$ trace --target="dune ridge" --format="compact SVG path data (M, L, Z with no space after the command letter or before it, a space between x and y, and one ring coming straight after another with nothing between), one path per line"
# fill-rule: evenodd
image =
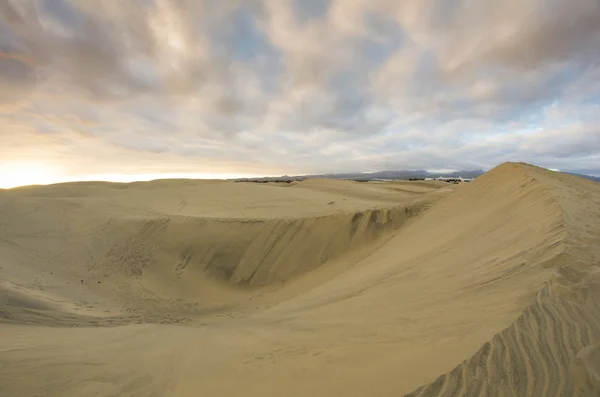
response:
M600 185L578 178L574 178L524 164L502 166L501 170L510 167L526 173L531 182L539 185L550 194L562 217L561 226L565 233L561 241L563 249L542 266L552 269L552 275L522 314L507 328L495 335L491 341L485 343L476 354L430 384L426 385L407 395L411 397L472 395L489 396L594 396L600 394L600 273L597 239L600 228L600 218L597 214L600 209ZM583 206L573 205L582 202Z
M596 396L600 389L600 246L600 184L523 164L505 163L464 186L416 183L361 184L344 181L317 181L279 186L163 181L89 193L86 187L39 188L0 194L3 221L0 225L0 281L10 302L0 300L0 311L18 316L0 323L0 395L97 396L201 395L328 396L400 395L415 396Z

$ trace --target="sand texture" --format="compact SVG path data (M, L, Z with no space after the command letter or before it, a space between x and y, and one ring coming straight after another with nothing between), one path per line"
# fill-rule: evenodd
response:
M600 184L524 164L505 163L468 184L456 186L440 182L358 182L331 180L257 184L222 181L167 180L128 184L89 182L0 190L0 396L423 396L600 396Z

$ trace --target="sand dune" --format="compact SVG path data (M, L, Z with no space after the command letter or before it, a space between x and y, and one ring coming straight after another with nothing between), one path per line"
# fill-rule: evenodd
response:
M532 183L542 186L551 194L551 199L560 209L561 227L564 231L560 253L549 261L540 263L542 267L551 270L551 275L522 314L507 328L498 333L471 358L429 384L410 394L416 396L488 395L543 396L591 396L600 395L600 285L600 245L598 241L600 226L600 184L562 174L520 165L512 165L526 172Z
M414 396L596 396L600 391L600 184L523 164L505 163L471 183L459 186L427 182L358 183L347 181L310 180L291 184L263 184L178 180L128 184L78 183L0 191L0 396L196 396L200 395L321 396L409 395Z
M0 196L0 212L2 216L1 253L9 265L2 270L5 295L27 300L35 299L42 307L62 305L64 310L21 310L19 305L4 310L4 317L13 321L49 324L70 324L77 313L86 315L76 323L93 322L96 326L105 318L113 324L129 322L122 318L123 312L135 312L134 321L153 321L148 316L168 322L185 321L192 305L200 312L213 311L229 301L248 295L248 287L263 287L296 277L320 266L389 238L389 232L400 228L406 220L417 215L443 195L438 192L443 185L424 187L419 195L400 195L388 186L370 185L344 181L330 181L329 187L338 187L325 194L320 187L328 182L306 182L285 189L272 185L243 184L215 181L167 181L130 184L82 183L18 189ZM161 301L148 309L146 297ZM98 309L110 314L96 319ZM173 302L184 306L179 310L173 307ZM157 316L157 310L169 314ZM105 298L111 296L108 308ZM344 265L353 263L351 257Z

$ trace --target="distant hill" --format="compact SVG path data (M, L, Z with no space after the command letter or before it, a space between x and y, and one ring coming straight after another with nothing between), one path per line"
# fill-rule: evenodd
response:
M600 177L599 177L583 174L571 172L565 172L563 173L567 174L580 177L598 182L600 182Z
M315 174L291 176L285 175L278 177L247 178L235 179L235 181L242 182L284 182L299 181L307 179L348 179L361 181L382 180L402 180L432 178L444 177L445 178L476 178L484 174L486 171L480 170L460 170L447 173L437 173L424 170L397 170L379 171L371 173L352 172L346 173L335 173ZM579 172L563 171L563 173L584 178L598 182L600 182L600 177L593 176Z
M276 181L285 182L309 179L325 178L330 179L348 179L364 181L385 179L386 180L407 180L413 178L419 178L417 179L444 177L451 178L456 178L460 177L467 178L475 178L485 173L483 170L461 170L448 173L434 173L424 170L396 170L392 171L381 171L370 173L336 173L290 176L253 178L246 178L236 179L236 181L245 182L263 182Z

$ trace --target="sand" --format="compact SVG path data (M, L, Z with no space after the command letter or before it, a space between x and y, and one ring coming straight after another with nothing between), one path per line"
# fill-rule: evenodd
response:
M292 184L173 180L128 184L92 182L0 190L0 396L400 396L600 396L600 184L524 164L505 163L470 183L456 186L440 182L361 183L348 181L310 180Z

